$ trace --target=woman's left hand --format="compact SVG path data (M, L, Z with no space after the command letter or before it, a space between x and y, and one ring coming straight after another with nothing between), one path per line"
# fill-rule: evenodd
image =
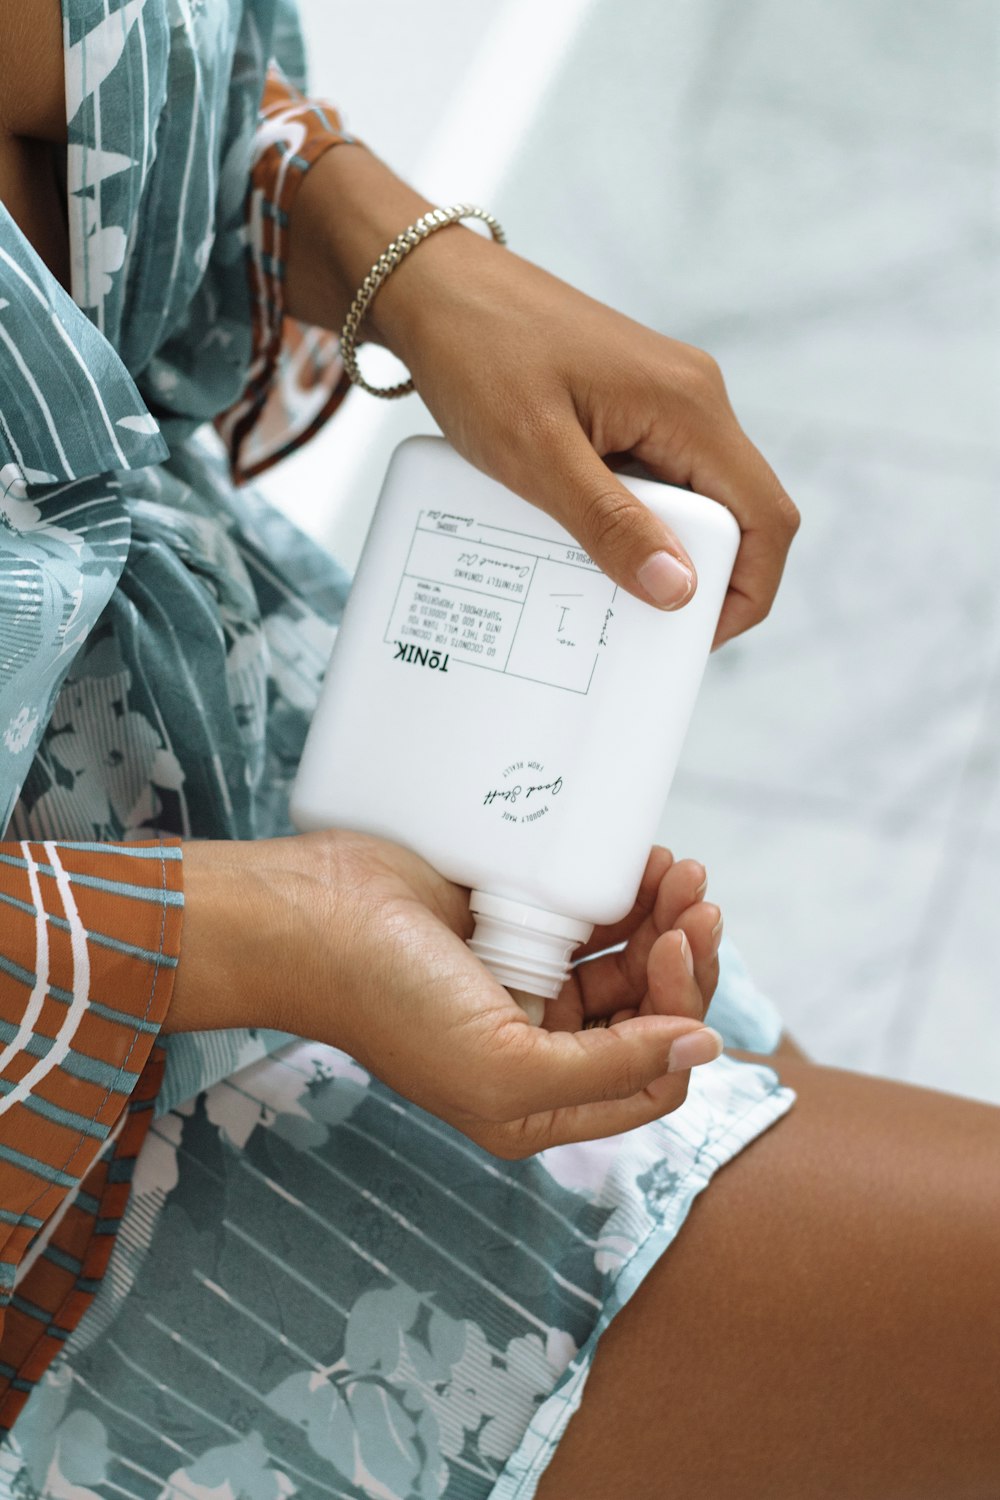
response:
M664 481L690 488L729 507L741 526L742 541L716 637L716 646L762 620L770 609L799 519L797 509L734 416L718 366L708 354L638 324L460 224L432 234L401 263L376 294L363 331L398 354L449 441L466 458L560 522L618 585L662 609L681 607L697 583L681 542L617 478L604 459L628 454ZM348 145L327 151L308 172L292 213L285 283L287 310L300 319L338 330L356 289L381 249L431 205L364 148Z
M735 417L719 367L708 354L644 327L473 232L448 230L433 236L399 268L377 297L372 312L387 343L406 361L421 395L451 442L465 457L559 521L615 582L637 596L666 609L680 607L695 590L694 569L681 543L619 480L603 459L628 454L657 477L722 502L738 518L743 538L716 637L716 646L764 619L773 601L799 517L793 502Z

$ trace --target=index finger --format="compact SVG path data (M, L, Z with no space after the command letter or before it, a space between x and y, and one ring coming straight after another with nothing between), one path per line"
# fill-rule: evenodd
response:
M514 1147L518 1156L530 1155L554 1146L606 1138L630 1131L676 1110L685 1102L690 1078L690 1071L678 1071L657 1079L638 1093L625 1099L567 1107L533 1115L500 1131L504 1146Z
M496 1082L492 1098L477 1096L482 1118L501 1123L560 1108L628 1098L640 1092L669 1069L673 1044L683 1035L705 1029L696 1018L702 1014L699 990L686 958L686 940L677 932L660 939L667 950L660 964L662 979L677 998L675 1013L631 1017L606 1028L551 1032L507 1019L494 1036L492 1074Z
M693 488L727 505L741 526L741 542L714 640L713 649L766 619L776 595L791 544L800 523L799 512L767 461L737 425L731 453L726 451L722 473L696 479Z
M495 1124L504 1124L534 1115L604 1102L624 1100L638 1094L669 1071L672 1045L682 1036L707 1029L693 1018L694 1004L687 1016L646 1015L630 1018L607 1027L551 1032L527 1025L516 1025L517 1038L504 1039L515 1054L500 1059L508 1083L499 1091L494 1108L485 1100L484 1118Z
M741 543L714 642L714 648L766 618L777 591L791 544L800 523L798 510L766 460L739 425L727 401L726 406L709 409L695 416L696 430L685 464L679 468L676 457L654 433L634 452L648 469L671 482L686 484L697 493L725 505L735 517L741 529Z

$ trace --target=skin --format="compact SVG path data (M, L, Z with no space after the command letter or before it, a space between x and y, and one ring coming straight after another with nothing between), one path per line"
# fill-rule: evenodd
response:
M710 1500L994 1500L1000 1492L1000 1226L1000 1110L811 1064L787 1039L773 1064L799 1095L794 1110L720 1171L693 1206L683 1232L603 1338L585 1400L540 1487L540 1500L660 1500L669 1494ZM613 1133L676 1109L685 1099L690 1061L676 1047L683 1033L716 1045L700 1023L716 982L720 910L706 901L704 868L653 849L633 913L589 946L627 945L579 967L536 1029L467 952L468 897L408 852L379 840L335 833L237 846L207 842L186 845L186 934L167 1028L274 1025L340 1045L395 1087L500 1156L520 1158L549 1144ZM765 618L799 519L790 499L736 421L717 365L704 352L647 330L458 226L435 235L398 269L376 300L367 334L401 355L449 439L467 457L561 521L619 584L651 603L681 608L692 591L682 547L616 480L608 462L630 454L659 476L729 504L744 535L716 644ZM384 244L430 205L366 150L343 146L311 169L292 214L286 294L292 314L337 329L355 288ZM64 285L69 255L52 158L65 136L58 6L50 0L5 0L0 12L0 197ZM673 598L654 601L643 583L643 563L658 551L676 558ZM609 1029L580 1029L596 1015L614 1020Z
M776 1071L799 1095L793 1110L722 1169L695 1203L681 1233L601 1340L586 1395L538 1489L538 1500L668 1500L996 1500L1000 1482L1000 1109L780 1056Z

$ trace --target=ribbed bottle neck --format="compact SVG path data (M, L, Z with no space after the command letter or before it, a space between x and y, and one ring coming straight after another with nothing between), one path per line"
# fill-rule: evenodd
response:
M573 951L592 935L593 924L475 889L471 894L470 907L476 918L476 926L468 945L498 981L506 987L546 998L554 998L569 975Z

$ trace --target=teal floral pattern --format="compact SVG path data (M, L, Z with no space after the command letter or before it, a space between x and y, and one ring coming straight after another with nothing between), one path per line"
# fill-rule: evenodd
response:
M30 1401L0 1463L14 1466L5 1496L31 1493L74 1500L120 1493L146 1496L337 1495L356 1500L461 1500L529 1495L580 1397L599 1334L677 1232L695 1195L736 1149L785 1111L791 1100L770 1071L725 1060L695 1075L685 1110L656 1125L592 1147L557 1147L526 1163L500 1163L392 1093L344 1054L317 1043L289 1043L159 1117L138 1161L134 1212L145 1218L156 1201L156 1231L137 1263L120 1244L110 1277L127 1277L126 1293L105 1291Z
M0 1500L324 1500L527 1500L581 1397L599 1336L679 1230L693 1198L723 1163L791 1106L772 1069L723 1058L695 1073L684 1109L628 1136L500 1163L394 1094L340 1052L273 1033L229 1032L170 1037L166 1078L102 1289L0 1448ZM245 211L257 113L269 58L302 83L302 40L286 0L63 0L69 139L65 167L72 264L71 294L57 283L0 205L0 823L16 837L106 842L157 836L253 839L288 832L287 795L349 584L343 572L248 489L236 490L210 422L237 404L255 370L246 257L255 250ZM709 1018L734 1045L772 1049L780 1021L725 945L722 983Z

